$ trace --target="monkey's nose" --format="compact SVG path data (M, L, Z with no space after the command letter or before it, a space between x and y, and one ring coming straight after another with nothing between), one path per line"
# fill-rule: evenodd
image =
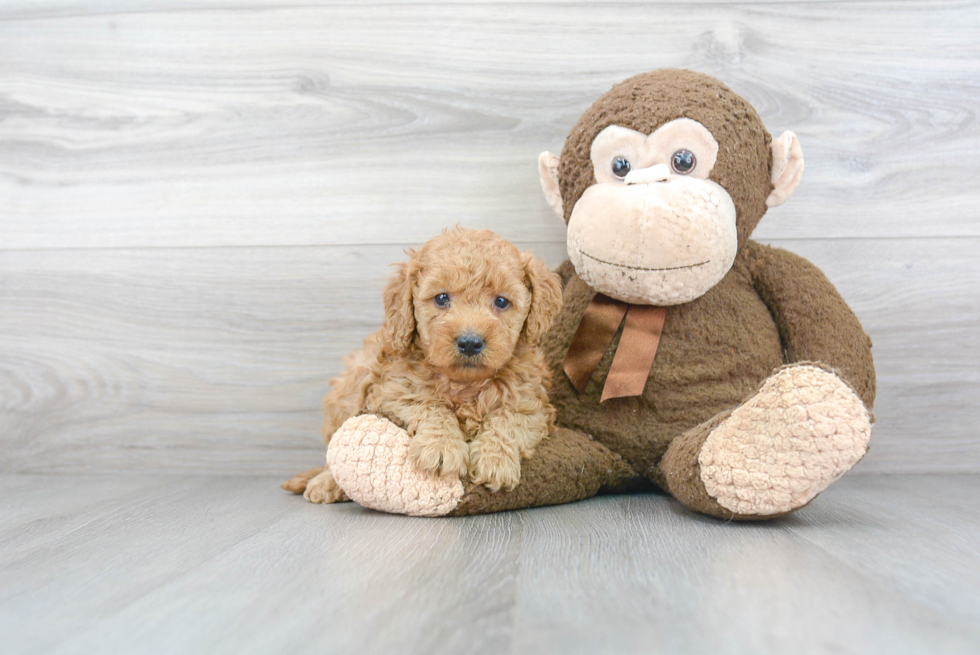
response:
M485 345L484 339L479 335L472 333L464 333L457 338L456 343L459 352L465 356L470 357L479 354L483 349Z
M625 183L629 185L634 184L643 184L659 182L667 179L671 172L669 167L665 164L658 164L647 168L631 170L624 178Z

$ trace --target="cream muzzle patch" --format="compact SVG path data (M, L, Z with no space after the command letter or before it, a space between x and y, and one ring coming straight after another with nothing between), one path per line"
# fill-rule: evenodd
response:
M672 305L688 302L702 295L721 280L731 267L737 250L736 209L728 193L713 181L673 176L662 182L633 185L596 184L587 189L575 207L568 225L567 244L570 259L581 278L598 291L616 299L635 304Z

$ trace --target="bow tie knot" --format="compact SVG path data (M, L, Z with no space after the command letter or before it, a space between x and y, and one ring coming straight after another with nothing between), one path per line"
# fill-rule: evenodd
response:
M641 395L655 359L666 315L666 307L627 304L597 293L584 313L563 363L564 370L570 381L579 393L583 392L625 317L625 326L604 385L600 402L608 399Z

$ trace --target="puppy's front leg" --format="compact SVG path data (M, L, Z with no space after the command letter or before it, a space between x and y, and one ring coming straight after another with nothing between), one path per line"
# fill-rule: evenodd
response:
M454 474L461 477L466 474L468 466L468 446L455 413L445 407L433 406L425 409L415 428L409 448L409 462L418 469L436 475Z
M526 413L509 409L502 409L490 413L485 417L480 430L470 445L469 475L474 484L482 484L492 491L513 490L520 483L521 465L521 455L530 456L537 445L549 432L548 416L542 412Z

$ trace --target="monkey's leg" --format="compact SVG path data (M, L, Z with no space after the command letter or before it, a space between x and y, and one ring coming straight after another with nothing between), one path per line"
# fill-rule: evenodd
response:
M619 488L638 476L619 456L583 434L561 428L537 446L533 457L523 461L520 484L512 491L491 492L483 486L461 481L454 475L434 477L417 470L408 463L410 438L404 430L388 420L374 415L364 415L350 418L335 434L328 449L329 467L340 486L351 499L367 507L385 512L421 516L467 515L570 502L594 496L600 491Z
M872 420L860 398L834 373L814 364L795 364L781 369L767 379L756 394L734 410L723 413L685 433L671 443L663 459L647 474L690 509L721 518L747 520L771 518L801 508L857 463L867 452Z

